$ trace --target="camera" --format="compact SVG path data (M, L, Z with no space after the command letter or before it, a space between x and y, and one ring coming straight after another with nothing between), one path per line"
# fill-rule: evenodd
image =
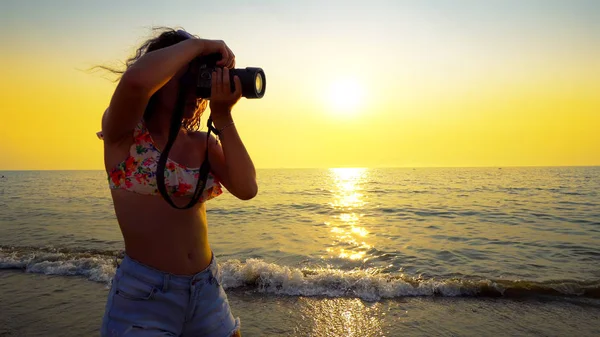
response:
M251 99L263 97L266 89L266 79L264 71L260 68L254 67L248 67L238 69L234 68L229 70L231 89L232 93L235 89L234 76L238 76L240 80L242 89L242 96ZM222 57L220 53L217 53L199 57L192 63L192 71L196 77L195 84L197 98L210 98L212 79L212 74L218 67L216 64Z

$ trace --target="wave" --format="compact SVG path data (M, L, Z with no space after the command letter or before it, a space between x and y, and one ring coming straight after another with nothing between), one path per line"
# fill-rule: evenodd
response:
M109 283L115 271L117 257L119 256L119 251L83 250L72 249L68 248L41 247L22 247L0 246L0 269L19 269L31 273L37 273L49 275L78 276L82 276L92 281L99 282Z
M269 263L259 259L248 259L243 262L239 260L227 260L219 263L222 272L224 288L250 290L259 293L296 296L354 297L369 301L415 296L474 297L503 297L508 298L538 296L571 296L591 298L600 298L600 281L558 280L541 282L522 280L494 280L476 277L446 278L423 278L401 274L383 273L373 269L342 270L333 268L299 268ZM51 275L80 276L92 281L109 284L115 271L120 251L81 250L62 248L16 247L0 246L0 269L19 269L25 272Z
M560 296L577 296L595 298L600 298L600 280L590 282L570 280L561 280L542 282L518 280L492 280L480 278L430 278L426 279L402 274L379 273L374 270L343 270L327 268L316 269L281 266L256 259L249 259L244 262L237 260L230 260L220 264L222 270L224 287L229 288L249 287L261 292L281 295L302 296L355 297L374 302L384 298L393 298L413 296L435 296L456 297L460 296L477 297L521 297L541 295Z

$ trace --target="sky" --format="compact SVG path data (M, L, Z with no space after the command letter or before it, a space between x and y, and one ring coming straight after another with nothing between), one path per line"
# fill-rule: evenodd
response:
M267 75L267 90L263 99L243 99L233 108L237 128L257 168L404 167L557 166L600 165L600 1L512 1L431 1L213 1L27 1L7 0L0 2L0 79L0 170L103 169L103 144L95 135L115 87L110 74L86 70L97 65L120 66L151 33L152 26L181 27L200 37L224 40L235 53L237 67L261 66Z

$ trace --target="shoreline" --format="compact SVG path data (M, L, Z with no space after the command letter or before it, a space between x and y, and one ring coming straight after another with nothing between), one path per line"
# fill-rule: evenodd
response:
M454 335L467 336L490 335L498 336L521 335L537 335L556 336L577 334L581 336L600 335L600 301L590 300L586 302L550 299L501 299L426 297L411 297L369 302L354 298L343 298L278 296L240 290L227 291L234 316L239 316L242 322L242 332L244 336L330 336L338 335L372 337L379 336L401 336ZM0 336L97 336L108 291L107 285L89 281L81 277L71 277L26 273L16 270L1 270L0 275L0 302L3 306L0 318Z

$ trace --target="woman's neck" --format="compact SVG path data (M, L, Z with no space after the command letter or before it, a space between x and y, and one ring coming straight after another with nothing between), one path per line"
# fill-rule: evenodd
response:
M152 135L162 139L167 139L169 134L171 122L172 112L168 112L165 110L157 107L150 115L150 116L145 122L148 129Z

